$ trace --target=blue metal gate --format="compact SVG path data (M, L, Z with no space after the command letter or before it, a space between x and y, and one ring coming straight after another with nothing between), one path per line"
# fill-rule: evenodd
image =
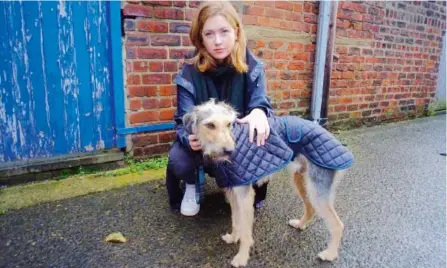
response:
M113 37L112 28L120 25L120 21L112 21L116 15L111 15L111 6L119 13L119 3L96 1L78 2L50 1L24 2L13 1L0 3L0 163L90 152L122 146L122 141L117 144L114 98L123 95L122 91L114 97L113 84L120 85L116 90L122 90L122 74L121 63L116 64L118 59L112 54L121 50L120 29L113 29L119 33ZM123 104L118 102L119 112L124 112ZM112 40L119 42L112 45Z

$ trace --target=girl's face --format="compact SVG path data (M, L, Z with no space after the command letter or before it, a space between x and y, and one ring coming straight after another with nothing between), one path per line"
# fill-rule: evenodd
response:
M203 27L202 33L202 37L203 43L206 49L211 56L220 63L227 57L230 55L233 50L235 43L236 39L236 35L235 30L227 20L226 18L220 15L216 15L207 19Z

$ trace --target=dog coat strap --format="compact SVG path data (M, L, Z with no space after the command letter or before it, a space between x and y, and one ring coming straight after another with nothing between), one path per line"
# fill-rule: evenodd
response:
M196 203L199 204L203 202L204 198L204 192L205 176L203 164L200 164L198 167L197 171L196 184Z
M292 143L296 143L300 141L302 137L302 132L301 125L299 124L294 124L293 119L293 117L284 116L282 119L285 125L285 129L283 130L278 130L281 131L285 131L287 136L288 142Z

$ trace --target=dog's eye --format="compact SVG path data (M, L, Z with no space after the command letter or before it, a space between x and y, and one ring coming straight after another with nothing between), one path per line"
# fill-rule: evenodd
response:
M228 123L227 127L230 128L231 127L231 123Z
M213 130L215 129L215 125L212 123L208 123L207 122L206 127Z

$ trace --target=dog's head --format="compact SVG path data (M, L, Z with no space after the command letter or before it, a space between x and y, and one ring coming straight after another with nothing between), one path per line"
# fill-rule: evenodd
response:
M184 115L183 122L188 131L196 134L201 145L204 156L208 157L217 162L228 160L235 147L235 142L231 134L232 127L237 115L236 111L229 105L223 102L216 102L213 98L211 100L195 107L193 111Z

